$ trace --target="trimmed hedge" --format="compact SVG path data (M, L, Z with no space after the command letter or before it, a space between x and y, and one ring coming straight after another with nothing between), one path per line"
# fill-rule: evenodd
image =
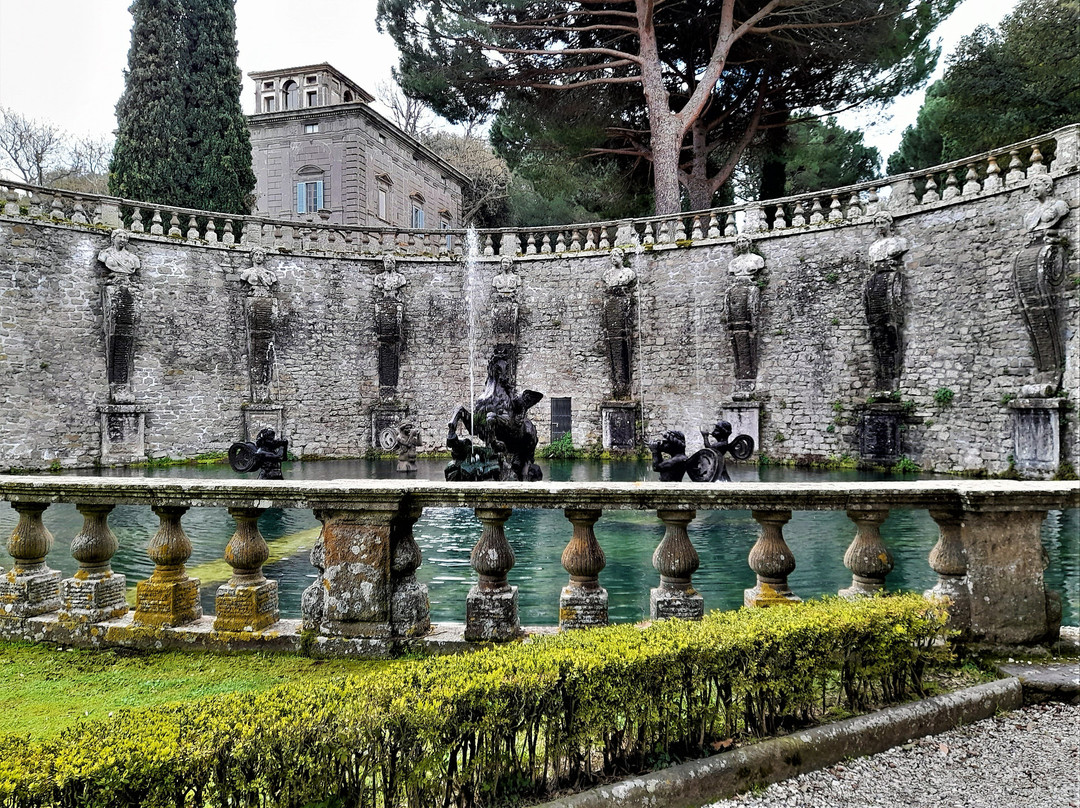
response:
M168 707L121 712L111 719L77 725L53 740L37 743L15 736L0 736L0 804L7 806L467 806L492 806L541 797L558 788L582 788L605 776L639 771L688 756L700 756L738 736L767 734L814 720L833 707L857 710L921 693L921 673L946 625L943 605L907 595L848 601L829 599L790 607L713 613L700 622L661 621L645 629L625 625L565 634L466 655L425 659L331 682L290 684L259 693L232 694Z

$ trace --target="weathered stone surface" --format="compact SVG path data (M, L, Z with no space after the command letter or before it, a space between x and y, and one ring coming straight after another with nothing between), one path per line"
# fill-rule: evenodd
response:
M791 511L753 511L752 516L761 526L758 539L751 551L748 560L757 577L757 585L744 591L744 605L750 607L766 607L800 602L800 598L790 589L787 578L796 568L795 558L783 537L783 527L791 518Z
M47 507L47 503L12 503L19 514L19 521L7 541L7 551L14 561L13 569L0 577L0 618L24 618L55 611L60 607L59 591L61 575L47 566L45 560L54 543L52 535L43 524L42 514Z
M151 539L146 551L155 565L154 572L149 579L137 583L134 623L141 626L168 627L183 625L203 617L199 596L199 580L186 576L185 564L192 551L192 545L181 527L181 517L189 509L185 506L167 506L155 505L153 509L160 522L160 528Z

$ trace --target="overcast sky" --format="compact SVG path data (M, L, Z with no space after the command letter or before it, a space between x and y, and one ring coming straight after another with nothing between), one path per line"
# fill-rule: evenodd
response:
M129 0L0 0L0 104L32 118L53 122L74 135L107 136L115 127L114 107L123 89L123 76L130 39ZM392 40L374 29L376 0L237 0L239 63L245 76L242 103L246 113L254 110L254 91L247 72L327 62L376 95L380 82L389 82L391 68L398 58ZM884 160L896 148L903 128L913 122L924 95L921 90L881 111L847 113L842 120L847 127L864 129L869 144L877 146ZM1017 0L966 0L938 30L943 56L938 73L957 40L981 23L996 25L1011 9Z

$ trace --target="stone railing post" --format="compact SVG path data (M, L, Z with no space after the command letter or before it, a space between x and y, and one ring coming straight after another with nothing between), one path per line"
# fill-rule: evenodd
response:
M929 565L939 575L938 584L924 593L926 597L944 597L950 599L949 614L949 627L965 633L970 627L970 607L966 576L967 569L966 556L961 537L961 515L957 510L932 510L928 511L939 528L939 538L929 554Z
M960 527L960 536L966 556L971 639L984 642L1006 644L1026 644L1056 640L1060 626L1061 604L1058 594L1046 589L1043 572L1049 561L1041 539L1041 528L1047 510L1024 509L1020 501L1013 508L1002 505L963 509Z
M199 580L190 578L186 574L185 564L192 552L192 546L181 525L181 517L188 510L188 506L153 506L152 510L159 517L160 527L148 544L147 553L155 565L155 570L149 579L137 583L136 609L134 616L134 624L159 627L173 627L192 622L203 616L199 596Z
M315 513L324 526L312 555L313 563L323 562L320 578L308 589L314 593L311 598L305 591L303 606L304 625L324 636L381 638L390 636L390 575L392 522L399 512L397 501L371 504L357 509L330 509Z
M796 568L795 557L783 538L783 527L791 518L791 511L764 511L754 510L751 515L760 526L759 536L749 555L748 561L757 578L757 585L744 591L744 605L750 607L762 607L800 602L800 598L793 593L788 584L788 577Z
M608 625L608 592L599 584L598 575L605 565L605 556L596 538L593 526L602 514L599 509L566 508L563 513L573 526L573 534L561 557L562 565L570 575L569 584L561 591L559 607L559 625L561 630L576 629Z
M483 525L481 536L471 553L470 562L479 577L478 583L471 588L467 596L465 637L466 641L500 641L513 639L520 635L518 611L518 587L507 584L507 574L515 562L515 556L505 536L504 525L513 512L511 508L477 507L474 512Z
M654 567L660 574L660 586L650 591L650 614L652 619L661 619L675 617L686 619L700 619L704 613L703 597L693 589L691 579L693 574L699 567L699 557L690 540L686 528L696 515L695 510L657 510L657 516L665 523L665 535L654 552L652 562Z
M118 541L106 522L115 506L111 504L90 504L80 503L75 506L84 519L82 531L72 539L71 554L81 565L74 576L61 582L61 602L60 615L62 619L83 622L97 622L123 616L129 611L126 599L126 577L111 570L111 559L118 548Z
M846 515L855 522L857 529L856 535L844 556L844 564L853 574L852 585L838 593L841 597L850 598L876 594L884 589L885 579L894 566L892 555L881 538L879 528L889 514L888 509L849 509Z
M0 618L25 618L56 611L60 605L60 586L61 574L47 567L45 560L53 545L53 537L43 523L42 516L48 503L12 502L12 506L19 515L19 520L8 540L7 549L14 562L12 570L0 577Z
M236 524L236 529L225 549L224 559L234 570L229 581L218 588L216 595L214 630L219 631L259 631L278 621L278 583L265 578L261 568L269 556L268 547L258 527L258 520L265 509L236 507L227 509Z
M390 608L392 633L396 636L417 637L425 634L431 629L429 596L427 586L418 582L415 573L421 562L421 554L413 533L413 527L422 514L422 506L409 504L403 507L391 524L391 599Z

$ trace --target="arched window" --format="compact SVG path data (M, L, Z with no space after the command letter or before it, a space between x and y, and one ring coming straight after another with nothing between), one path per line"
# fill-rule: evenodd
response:
M300 96L298 84L292 80L288 80L282 86L282 110L295 109L300 108Z
M343 102L348 103L353 102L353 95L351 90L345 90L343 93Z

